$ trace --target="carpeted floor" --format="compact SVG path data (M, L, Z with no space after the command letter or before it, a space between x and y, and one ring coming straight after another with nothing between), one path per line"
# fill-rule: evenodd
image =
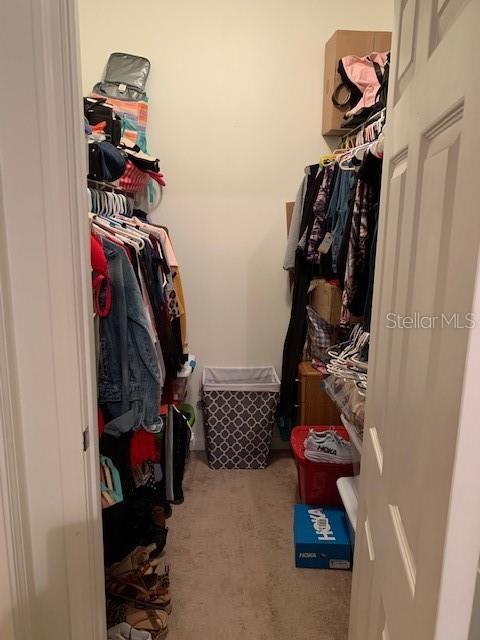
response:
M252 471L214 471L209 469L203 454L193 454L185 477L185 504L174 507L174 514L168 523L170 530L166 557L171 563L171 590L174 609L170 618L169 640L347 640L351 572L301 569L294 568L292 507L296 498L296 471L294 462L288 452L279 452L266 470Z

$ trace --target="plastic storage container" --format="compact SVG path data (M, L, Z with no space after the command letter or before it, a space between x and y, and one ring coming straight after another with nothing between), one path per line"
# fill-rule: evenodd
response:
M310 429L320 432L333 429L343 438L349 441L348 431L343 426L298 426L293 429L291 435L291 445L297 464L299 495L302 503L311 505L344 506L337 487L337 479L341 477L349 477L353 475L352 463L342 464L307 461L304 454L304 442Z
M264 468L267 464L271 443L275 411L278 401L280 386L280 381L273 366L261 367L230 368L224 367L205 367L203 374L203 394L207 455L209 466L215 469L255 469Z

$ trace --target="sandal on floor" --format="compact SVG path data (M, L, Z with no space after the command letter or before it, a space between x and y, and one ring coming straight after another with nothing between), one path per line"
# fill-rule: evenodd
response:
M107 571L107 576L125 575L126 574L133 571L137 571L143 573L149 568L151 555L156 553L156 544L152 544L148 546L138 546L120 561L110 566Z
M168 614L164 611L160 610L142 609L127 606L125 612L126 622L139 631L148 631L151 635L153 640L157 640L165 636L168 632Z
M131 571L129 574L121 576L113 576L107 579L107 593L111 596L128 602L140 609L147 609L163 610L170 614L172 608L170 595L168 590L169 582L168 574L164 574L160 576L154 573L146 575L140 575Z

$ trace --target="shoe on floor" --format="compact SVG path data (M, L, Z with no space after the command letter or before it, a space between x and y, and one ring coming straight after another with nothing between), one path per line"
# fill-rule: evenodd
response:
M107 598L107 623L109 628L118 626L125 624L139 632L144 634L149 632L150 636L145 636L145 640L157 640L164 637L168 631L168 621L169 615L166 611L157 609L138 608L127 602L122 602L112 598ZM124 640L120 634L119 640Z
M133 571L122 574L112 575L107 576L106 583L106 588L108 595L116 599L122 600L135 607L141 609L149 609L162 610L168 613L172 611L171 599L169 593L169 570L167 566L163 573L157 573L156 568L151 568L151 572L147 574Z
M143 631L135 629L127 623L122 623L108 629L107 634L107 640L152 640L151 634L147 631Z

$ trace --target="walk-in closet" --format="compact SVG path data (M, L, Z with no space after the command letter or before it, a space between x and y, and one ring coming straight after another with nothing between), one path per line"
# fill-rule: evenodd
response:
M319 0L165 1L22 0L0 6L0 350L0 631L1 640L246 640L475 640L480 637L478 450L477 390L480 377L480 227L475 189L479 102L477 36L480 5L472 0L400 0L328 3Z

